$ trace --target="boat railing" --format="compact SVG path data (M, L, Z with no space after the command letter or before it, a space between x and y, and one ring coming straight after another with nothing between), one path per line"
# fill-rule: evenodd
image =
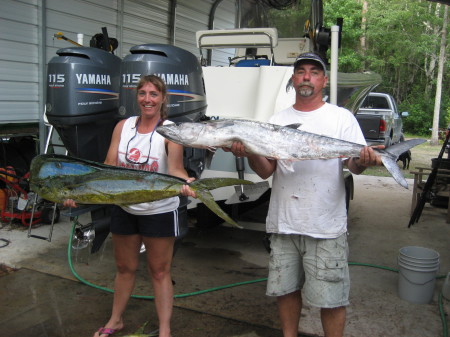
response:
M278 33L276 28L239 28L241 29L205 30L196 32L196 36L197 46L200 50L201 56L203 60L202 49L228 48L245 49L244 55L236 55L237 57L241 56L245 58L249 56L248 50L255 50L255 48L266 48L271 52L266 57L269 61L269 65L273 65L273 49L278 45ZM253 53L256 57L260 53Z
M197 45L200 50L201 58L204 59L202 49L220 49L235 48L234 56L229 58L229 65L240 67L275 66L292 66L297 56L302 53L311 51L313 47L309 37L283 38L279 38L277 28L241 28L239 29L207 30L198 31L196 34Z

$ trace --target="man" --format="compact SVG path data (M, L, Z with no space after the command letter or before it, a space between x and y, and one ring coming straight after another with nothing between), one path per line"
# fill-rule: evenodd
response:
M236 141L230 148L234 155L241 157L248 157L249 165L261 178L266 179L273 175L272 191L266 227L268 233L271 233L271 251L267 289L267 295L277 297L278 310L284 337L293 337L298 335L298 329L303 300L310 305L321 308L321 319L325 336L343 336L349 293L349 284L347 232L347 219L345 199L345 189L342 170L345 164L353 174L360 174L369 166L382 165L380 157L376 155L372 148L364 147L358 158L298 161L293 164L293 171L275 160L246 153L244 145ZM358 123L352 114L347 110L324 102L322 92L328 81L325 64L319 56L313 53L303 53L295 60L292 80L296 93L296 100L293 106L274 115L269 122L278 125L301 124L299 129L362 144L366 144Z

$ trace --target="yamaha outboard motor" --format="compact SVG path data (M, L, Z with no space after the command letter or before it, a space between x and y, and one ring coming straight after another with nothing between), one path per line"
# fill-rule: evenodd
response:
M70 156L78 157L99 162L104 162L110 142L113 129L118 120L119 92L120 58L102 49L82 47L64 48L57 51L57 55L51 59L48 65L46 114L49 122L54 126L62 140Z
M46 115L49 122L54 126L70 156L101 162L105 160L114 128L118 120L119 93L120 79L119 81L121 59L109 52L98 48L74 47L57 50L57 55L51 59L48 65ZM109 233L110 215L110 210L108 206L88 207L75 209L73 215L90 212L92 221L91 225L95 230L95 238L91 250L93 254L98 250Z
M119 113L120 119L139 114L140 110L136 102L136 87L142 75L157 75L164 80L168 88L168 109L169 119L175 122L193 122L204 120L207 104L201 65L195 55L181 48L175 46L162 44L145 44L135 46L130 49L131 54L124 57L121 68L120 108ZM204 167L205 159L205 151L200 149L185 148L184 155L184 165L190 176L200 177Z

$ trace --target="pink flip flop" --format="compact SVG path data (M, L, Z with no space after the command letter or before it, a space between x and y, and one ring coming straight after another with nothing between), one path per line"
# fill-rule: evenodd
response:
M110 336L119 331L120 330L114 329L101 327L97 332L98 332L99 336L101 336L103 334Z

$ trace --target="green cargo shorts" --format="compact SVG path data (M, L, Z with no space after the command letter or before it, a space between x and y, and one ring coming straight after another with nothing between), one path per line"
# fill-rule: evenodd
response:
M299 235L271 234L271 250L266 295L271 296L282 296L293 292L302 289L302 298L312 306L322 308L332 308L349 305L349 297L350 283L348 263L348 250L347 235L346 233L335 239L320 239Z

